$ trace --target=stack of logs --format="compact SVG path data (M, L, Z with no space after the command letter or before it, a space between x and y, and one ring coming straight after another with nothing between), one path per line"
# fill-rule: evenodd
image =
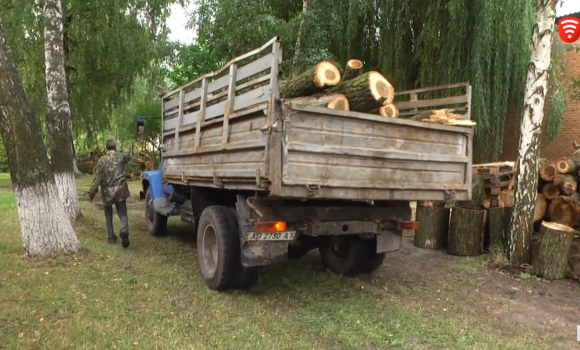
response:
M487 249L497 249L506 253L508 228L512 213L514 180L515 170L512 162L474 165L472 181L472 201L458 202L451 206L445 203L417 202L416 220L420 223L420 229L415 232L415 246L427 249L447 249L448 254L462 256L473 256L481 254ZM534 234L532 240L532 257L534 274L547 279L556 279L565 278L567 271L571 277L580 278L580 239L574 239L580 219L580 195L576 192L577 174L580 170L580 156L551 163L541 159L541 177L534 215L535 228L540 234Z
M299 75L280 83L280 93L287 103L316 106L339 110L369 113L391 118L405 118L411 120L452 125L469 126L476 124L470 120L465 120L465 116L454 113L448 109L423 112L416 115L399 116L399 111L393 102L395 91L391 83L380 73L376 71L363 72L363 62L357 59L352 59L347 62L342 74L336 66L330 62L326 61L321 62L316 66Z

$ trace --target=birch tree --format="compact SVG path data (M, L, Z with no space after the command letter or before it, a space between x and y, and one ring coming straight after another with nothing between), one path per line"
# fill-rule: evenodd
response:
M16 70L0 18L0 128L3 142L7 155L11 178L17 206L23 241L24 250L27 256L40 256L58 252L78 252L81 247L76 235L60 201L53 174L49 165L48 157L42 139L39 124L22 86Z
M81 215L76 186L74 168L74 158L72 136L72 122L65 68L66 64L63 43L63 24L61 0L45 0L44 7L44 37L45 73L47 96L47 128L50 140L50 147L52 166L56 184L62 204L70 219L75 220L79 219Z
M537 0L537 13L536 22L533 28L531 44L531 57L528 67L526 80L523 115L520 127L520 137L514 198L514 206L509 228L508 245L508 256L511 262L515 264L527 263L531 262L531 239L533 228L533 220L537 195L539 164L539 151L542 121L544 114L544 104L548 86L549 72L555 20L555 12L557 0Z

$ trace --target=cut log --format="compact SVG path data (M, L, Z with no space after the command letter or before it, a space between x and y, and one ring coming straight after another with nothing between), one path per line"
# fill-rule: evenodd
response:
M484 243L484 235L486 226L487 214L487 210L478 210L456 207L452 209L450 223L448 241L448 254L462 256L474 256L482 254Z
M346 96L342 94L322 94L310 96L300 97L292 99L285 101L288 103L292 103L308 105L327 107L327 108L348 111L350 110L349 102Z
M571 196L561 196L554 199L550 204L548 208L548 213L551 221L560 224L572 227L577 224L580 219L580 197L577 192Z
M379 114L382 116L386 117L397 118L399 113L399 111L396 106L392 104L387 104L389 105L381 106L379 109Z
M499 205L499 201L497 197L493 196L487 196L483 201L483 207L487 209L500 206Z
M534 217L533 221L535 222L543 219L545 215L547 207L547 203L546 199L542 193L538 193L536 201Z
M560 191L559 186L555 184L552 182L547 182L544 186L542 190L542 194L544 195L546 200L551 200L559 196L560 195Z
M570 195L576 192L577 186L577 178L575 175L569 174L558 174L554 179L554 183L555 185L559 185L560 192L564 195Z
M284 85L280 87L280 93L287 99L303 96L307 96L321 92L328 88L328 87L337 85L341 79L340 71L330 62L324 61L321 62L315 67L293 78L287 80Z
M501 207L513 207L514 203L514 191L513 189L511 190L502 190L499 195L498 200L500 208Z
M484 200L486 197L484 180L484 176L472 174L472 200L468 201L461 201L457 203L457 206L464 208L477 209L481 209L483 205Z
M579 170L580 170L580 157L576 156L572 156L574 157L568 157L561 160L556 163L556 166L558 173L562 174L575 173Z
M497 247L503 249L504 252L507 247L507 234L512 213L513 208L509 207L499 208L489 208L488 213L488 219L489 223L488 227L489 231L489 242L490 248Z
M370 71L350 80L342 82L328 90L332 93L340 93L346 95L349 101L351 110L361 112L369 112L384 105L392 103L394 96L394 89L387 79L379 73L375 71Z
M363 64L361 60L356 59L352 59L347 62L343 75L342 73L342 81L350 80L355 78L355 77L359 76L362 71Z
M449 208L445 208L445 203L422 202L418 202L416 212L416 220L419 224L419 229L415 231L415 246L424 249L443 249L447 247L447 240L449 224L450 210Z
M540 231L540 242L537 254L533 260L533 271L538 276L548 280L561 279L565 277L568 266L568 258L570 249L574 238L575 230L570 227L556 223L550 222L543 222Z
M556 176L558 173L556 166L554 163L547 163L541 166L540 167L540 174L541 178L547 181L553 181Z

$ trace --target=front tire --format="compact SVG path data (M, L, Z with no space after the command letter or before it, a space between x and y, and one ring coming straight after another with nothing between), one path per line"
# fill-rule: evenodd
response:
M152 196L150 187L148 187L146 192L145 199L145 214L147 223L148 231L151 235L156 236L162 236L166 235L167 227L167 216L162 215L154 211Z
M224 206L210 206L204 210L199 220L197 236L197 245L198 261L201 273L207 286L213 290L242 289L251 287L256 281L258 276L256 268L245 268L241 265L240 252L240 243L237 220L230 210Z

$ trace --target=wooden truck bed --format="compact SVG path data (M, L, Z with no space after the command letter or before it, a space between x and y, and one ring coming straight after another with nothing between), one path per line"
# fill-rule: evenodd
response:
M362 113L333 110L326 108L287 104L280 100L278 92L278 65L281 59L278 39L274 38L261 48L233 60L220 70L202 77L164 96L163 101L163 139L164 149L162 163L164 181L174 184L241 190L263 191L274 197L361 200L465 200L471 198L471 164L473 131L471 127L450 126ZM470 112L470 88L468 84L458 84L451 86L401 92L396 95L410 97L409 101L396 102L402 114L415 114L433 107L448 106ZM450 88L464 88L465 95L419 101L418 94Z

